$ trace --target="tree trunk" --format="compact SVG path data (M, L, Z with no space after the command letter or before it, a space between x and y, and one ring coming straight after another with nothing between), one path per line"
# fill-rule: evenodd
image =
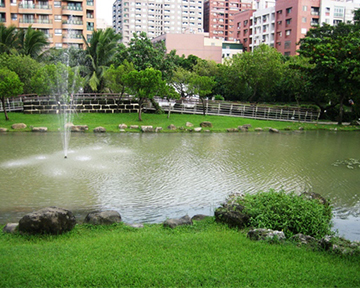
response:
M342 125L344 111L343 102L345 97L343 96L341 96L340 101L339 115L338 120L338 125Z
M141 121L142 121L142 107L143 101L139 99L139 107L138 120Z
M5 102L5 97L1 97L1 100L4 112L6 122L7 121L9 120L6 109Z
M205 102L205 99L203 98L201 98L203 109L203 116L206 116Z

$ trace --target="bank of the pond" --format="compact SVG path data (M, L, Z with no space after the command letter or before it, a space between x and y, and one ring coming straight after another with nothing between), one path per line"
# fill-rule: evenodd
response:
M204 221L195 221L193 226L182 226L175 229L168 229L159 224L147 225L140 229L129 227L123 224L101 227L78 225L69 233L58 236L25 236L0 233L0 287L121 287L125 286L146 287L197 287L201 286L216 287L360 287L360 262L358 257L338 255L323 251L313 251L305 247L299 247L289 242L282 244L275 244L253 241L247 238L245 233L214 222L212 217Z
M130 125L140 125L158 127L163 127L162 133L166 132L177 132L186 131L183 129L189 129L186 125L187 122L193 123L194 127L199 127L201 122L206 121L210 121L214 126L206 129L212 132L226 132L230 128L236 128L245 124L251 124L249 131L255 131L255 128L263 128L266 132L270 127L280 130L297 130L300 128L306 130L319 130L360 131L359 126L352 126L346 125L340 126L321 122L315 123L290 122L266 120L259 120L235 117L217 116L188 115L184 114L172 114L168 120L167 114L143 114L143 121L139 122L137 113L123 114L114 114L93 113L89 114L74 114L73 124L78 125L87 125L91 133L94 128L101 126L105 128L107 132L120 132L119 124L125 123L128 127L125 131L134 132L139 132L139 129L130 129ZM60 125L58 116L50 114L31 115L19 113L9 113L10 121L5 121L5 118L0 117L0 127L9 129L7 131L15 131L10 127L15 123L24 123L28 126L21 131L31 131L31 127L47 127L49 131L58 131ZM166 128L171 124L175 125L178 128L174 131L172 131Z

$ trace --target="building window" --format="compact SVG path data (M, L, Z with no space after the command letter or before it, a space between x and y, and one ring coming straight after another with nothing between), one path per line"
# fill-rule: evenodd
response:
M291 29L285 31L285 35L287 36L291 35Z
M62 35L62 30L60 29L55 29L54 31L55 35Z
M307 33L307 29L305 28L301 28L301 34L305 35Z
M10 3L10 4L14 6L15 4L16 6L17 2L16 0L11 0Z
M57 21L61 21L62 17L61 15L54 15L54 20Z
M63 47L63 44L61 43L55 43L55 48L59 49Z
M17 14L15 13L11 13L11 20L17 20Z
M292 9L292 7L286 9L286 14L287 14L291 13Z
M344 17L344 9L345 11L344 7L335 6L334 9L334 17Z
M307 6L305 4L303 7L303 11L307 11Z
M54 1L54 7L58 7L56 8L61 7L61 2L59 1Z
M284 44L284 49L290 49L291 45L291 41L285 41Z
M291 18L286 20L286 25L290 25L291 23Z
M307 22L307 18L306 17L302 17L302 23L306 23Z

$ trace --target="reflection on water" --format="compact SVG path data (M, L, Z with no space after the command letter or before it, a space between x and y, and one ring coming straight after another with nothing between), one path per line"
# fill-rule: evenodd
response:
M86 213L95 209L113 209L119 211L125 222L159 222L169 217L177 217L199 213L212 214L214 209L232 192L253 193L271 188L297 192L310 191L318 193L331 200L335 208L336 221L335 226L350 239L360 239L359 230L360 202L359 181L360 169L347 169L346 165L335 167L332 163L349 158L360 159L359 143L360 134L355 132L348 133L317 131L315 132L292 132L276 134L264 133L202 134L103 134L73 134L67 159L63 158L62 146L57 133L12 133L0 135L2 146L0 153L0 223L18 220L25 213L47 206L57 206L73 210L81 220Z

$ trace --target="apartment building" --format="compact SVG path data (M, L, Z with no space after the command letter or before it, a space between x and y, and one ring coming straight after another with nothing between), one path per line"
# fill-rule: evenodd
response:
M255 5L257 1L251 0L207 0L204 4L204 31L209 33L209 37L214 39L218 39L226 41L236 41L236 24L234 20L235 14L241 11L252 9Z
M64 1L42 0L34 0L30 1L24 0L0 0L0 22L8 26L13 25L19 28L26 28L30 25L35 29L40 30L46 34L50 43L50 47L66 48L71 46L82 49L85 47L82 35L89 39L92 35L93 30L96 26L95 5L95 0L72 0Z
M360 8L360 0L276 0L273 6L256 10L240 12L235 15L236 31L237 38L244 46L244 50L251 51L262 43L274 47L284 55L295 55L299 47L297 44L313 26L320 25L323 23L327 23L331 25L335 25L341 22L353 21L354 10Z
M125 45L129 43L134 33L146 32L147 36L151 39L160 35L167 33L197 33L203 31L203 0L116 0L113 5L113 27L117 33L121 33L123 37L122 41Z

